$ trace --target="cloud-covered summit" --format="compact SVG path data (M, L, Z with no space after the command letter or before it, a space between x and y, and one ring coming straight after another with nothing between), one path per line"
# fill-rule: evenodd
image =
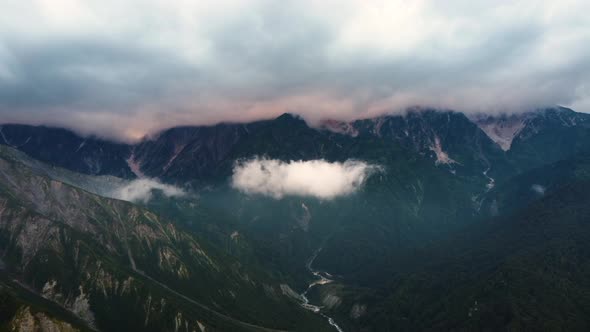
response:
M181 124L209 124L221 121L242 121L273 117L286 111L301 114L310 121L326 118L347 120L398 111L414 105L450 108L466 112L491 111L520 111L542 106L559 104L590 112L590 47L590 21L586 17L590 9L588 1L439 1L429 0L408 1L312 0L282 1L246 0L189 1L137 0L124 1L40 0L33 1L5 0L0 13L0 122L20 122L66 126L82 132L134 140L146 133Z

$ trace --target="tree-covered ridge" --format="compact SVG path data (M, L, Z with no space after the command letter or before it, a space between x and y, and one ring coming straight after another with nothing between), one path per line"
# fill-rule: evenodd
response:
M334 309L334 314L350 318L353 305L364 306L364 314L356 319L350 319L350 330L384 331L587 331L590 325L590 284L589 280L590 242L590 188L588 158L577 158L533 170L531 173L552 172L555 178L556 168L561 170L561 181L519 208L508 213L471 226L441 242L425 246L399 261L389 270L379 271L388 274L387 282L372 288L358 288L355 292L335 285L316 296L325 298L331 293L343 296L343 304ZM514 185L522 184L515 180Z
M32 284L37 291L68 286L66 293L58 291L66 307L80 296L82 284L104 295L93 277L89 279L80 271L76 243L84 243L82 254L90 263L82 271L105 271L119 285L132 275L136 292L130 296L102 301L108 312L93 312L98 321L116 311L128 311L128 316L145 318L145 302L164 298L170 311L154 309L145 325L154 330L176 328L177 312L190 324L189 316L210 329L250 328L232 320L278 329L331 330L321 316L299 310L297 298L317 277L310 273L309 263L334 282L312 288L306 297L346 331L432 330L584 330L586 326L586 256L587 182L590 178L589 116L560 107L510 117L509 145L499 146L483 128L505 134L506 119L492 116L480 122L451 111L415 110L403 116L387 116L348 123L327 123L316 129L290 113L273 120L244 124L173 128L128 149L125 166L171 184L182 185L191 195L172 198L156 191L143 207L90 194L72 186L100 194L103 189L128 181L122 178L89 176L43 163L1 146L0 174L5 220L19 221L18 233L5 233L12 269L25 264L17 238L36 238L37 232L26 233L28 224L51 225L47 242L49 255L33 261L38 270L12 272ZM237 162L257 158L287 163L291 160L333 162L356 160L380 168L350 195L327 199L289 195L279 198L241 192L232 187L232 171ZM70 150L71 158L86 158ZM128 322L108 322L114 326Z
M7 272L39 294L73 313L93 328L104 330L136 330L153 331L185 329L232 330L256 331L312 328L320 330L326 328L326 324L316 316L300 308L297 302L266 274L244 265L210 246L207 242L148 211L127 202L104 198L39 175L12 158L0 158L0 232L3 261Z

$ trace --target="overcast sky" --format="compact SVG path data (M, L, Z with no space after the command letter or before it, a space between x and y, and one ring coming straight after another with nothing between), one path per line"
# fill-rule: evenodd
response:
M346 120L399 111L414 105L450 108L466 112L517 112L541 106L559 104L590 113L590 1L436 0L429 1L327 0L268 1L108 0L2 0L0 11L0 122L19 122L65 126L84 132L121 139L136 139L146 133L181 124L209 124L221 121L242 121L272 117L285 112L299 113L311 122L325 117Z

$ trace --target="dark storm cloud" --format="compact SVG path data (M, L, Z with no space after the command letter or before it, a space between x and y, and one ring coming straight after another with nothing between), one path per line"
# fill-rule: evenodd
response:
M590 111L590 49L590 24L585 17L590 5L584 1L547 2L523 1L516 4L508 1L448 1L443 5L436 1L290 1L127 1L123 4L115 1L41 0L32 2L8 0L0 18L0 122L21 122L68 126L82 132L124 139L136 139L146 133L179 124L208 124L220 121L241 121L271 117L286 111L300 113L312 122L322 118L350 119L402 111L409 106L418 105L455 109L467 112L517 112L540 106L559 104L571 106L581 111Z
M88 106L115 107L125 103L141 102L146 97L154 98L163 95L169 87L161 86L161 82L190 82L199 75L196 69L174 61L169 54L140 48L117 42L70 39L27 45L5 43L19 62L14 68L16 77L4 83L0 92L0 98L3 106L19 108L24 108L74 106L79 103Z

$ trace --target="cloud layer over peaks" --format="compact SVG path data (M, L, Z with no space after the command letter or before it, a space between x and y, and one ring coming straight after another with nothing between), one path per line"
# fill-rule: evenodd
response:
M347 195L359 190L369 176L381 168L360 161L330 162L322 160L298 161L283 162L279 160L265 159L253 159L247 161L237 162L233 169L232 187L249 194L259 194L279 199L285 196L302 196L315 197L321 199L330 199Z
M210 124L221 121L242 121L273 117L285 112L297 113L312 121L322 118L345 120L399 111L413 105L449 108L467 112L490 111L519 111L541 106L560 104L581 111L590 111L590 19L590 2L585 0L539 1L416 0L411 2L399 0L288 0L284 1L242 0L165 1L161 0L4 0L0 14L0 122L19 122L65 126L87 133L129 140L138 139L144 134L175 125Z

